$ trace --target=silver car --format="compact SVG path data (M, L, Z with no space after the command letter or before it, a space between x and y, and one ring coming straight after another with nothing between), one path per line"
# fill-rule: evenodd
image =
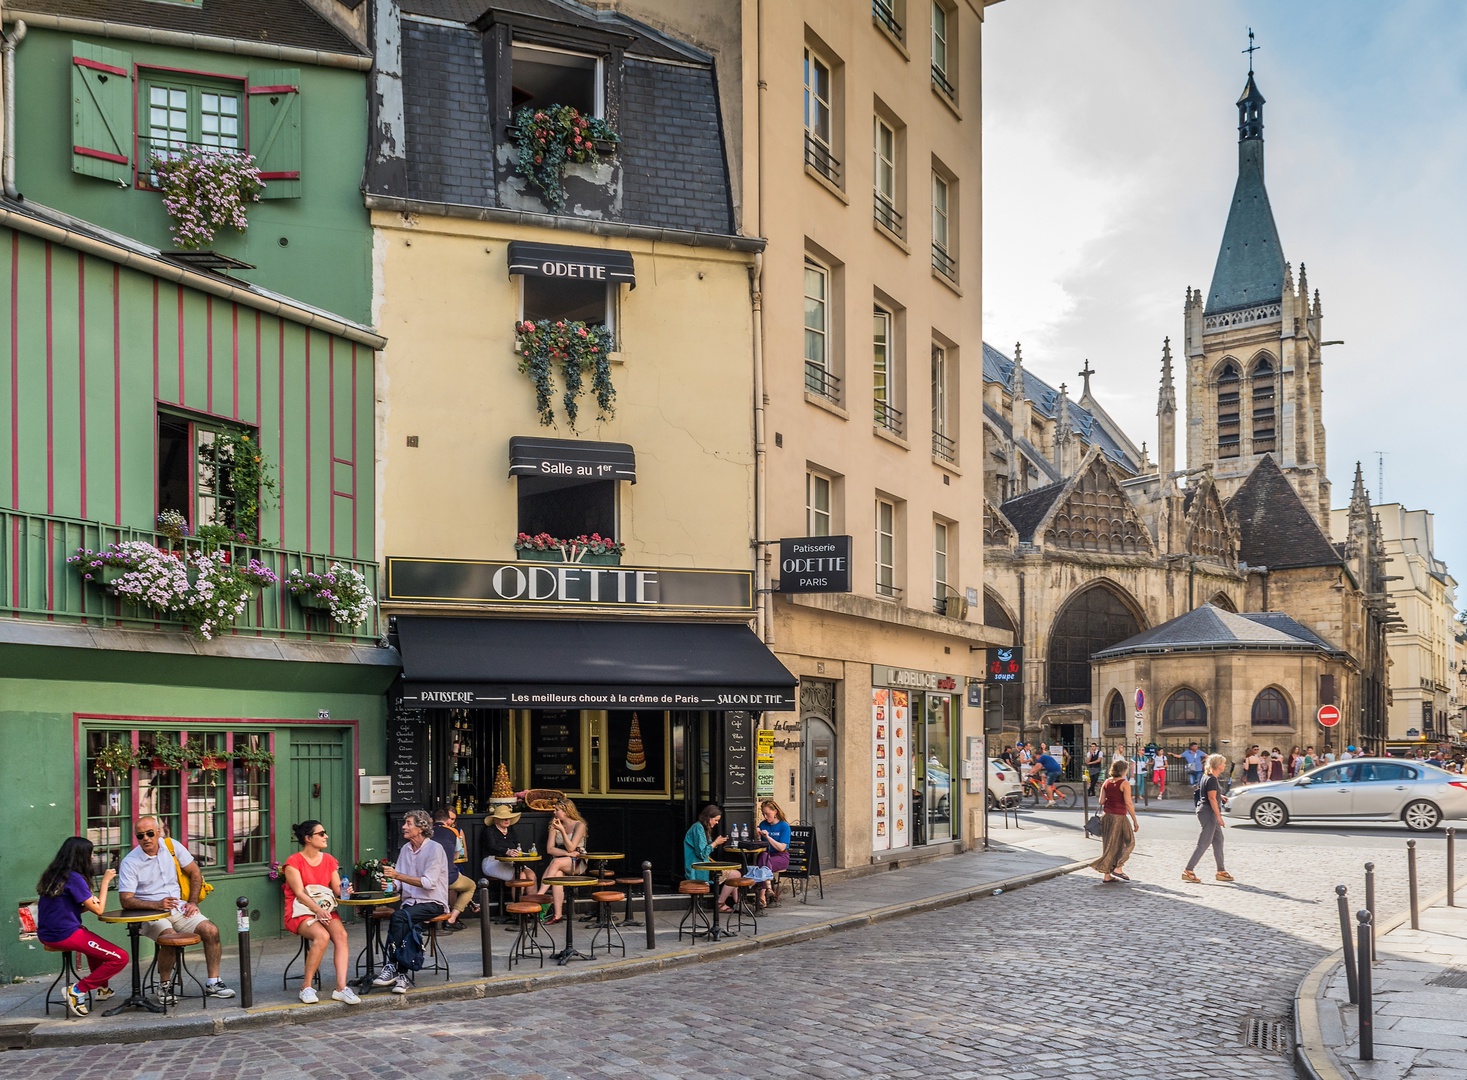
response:
M1404 822L1408 829L1419 831L1434 830L1443 819L1467 818L1467 779L1422 762L1388 758L1359 758L1322 766L1294 779L1257 784L1233 790L1226 812L1227 816L1249 818L1262 828L1279 828L1294 819L1307 820L1349 819Z

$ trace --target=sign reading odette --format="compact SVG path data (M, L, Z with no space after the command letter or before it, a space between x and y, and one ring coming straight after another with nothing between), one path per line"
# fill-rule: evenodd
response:
M753 611L752 573L748 571L704 570L583 565L576 563L507 563L464 560L430 560L388 556L386 600L393 601L431 601L590 606L630 609L707 609Z
M850 592L852 588L851 568L852 536L844 535L794 538L782 538L779 542L779 593Z

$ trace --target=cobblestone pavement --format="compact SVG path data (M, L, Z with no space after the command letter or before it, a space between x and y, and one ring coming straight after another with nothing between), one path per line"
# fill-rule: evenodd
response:
M774 950L625 980L185 1042L16 1052L3 1056L8 1073L36 1080L87 1078L167 1080L370 1076L376 1080L498 1077L655 1080L685 1076L777 1078L887 1076L1041 1078L1285 1078L1294 1075L1289 1057L1245 1047L1240 1032L1248 1016L1282 1019L1304 971L1337 943L1333 885L1343 880L1356 892L1364 860L1377 863L1379 911L1390 914L1405 905L1405 833L1397 827L1292 828L1267 834L1247 826L1228 830L1229 867L1239 884L1213 884L1211 862L1200 867L1205 885L1184 885L1178 877L1196 832L1188 814L1144 815L1140 850L1129 867L1133 883L1104 885L1088 871L969 904ZM1444 874L1444 840L1437 834L1420 842L1424 889L1433 891ZM1099 848L1078 838L1079 814L1053 814L1079 851Z

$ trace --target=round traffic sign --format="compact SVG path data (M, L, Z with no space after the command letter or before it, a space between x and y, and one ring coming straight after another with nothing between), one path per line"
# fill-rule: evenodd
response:
M1339 708L1333 705L1322 705L1317 712L1317 718L1319 723L1328 729L1340 723L1341 715Z

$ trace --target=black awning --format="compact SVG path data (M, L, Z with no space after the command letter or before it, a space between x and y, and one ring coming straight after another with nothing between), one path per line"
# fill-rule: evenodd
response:
M508 272L512 275L526 275L560 279L599 281L630 284L634 289L636 283L633 256L628 251L511 241L508 247Z
M747 626L740 624L702 624L621 620L595 621L510 620L400 616L395 620L403 662L404 704L410 707L627 709L631 708L794 711L796 680Z
M573 483L585 483L598 480L619 479L636 483L635 456L632 445L619 443L553 439L525 436L511 437L509 444L510 476L530 476Z

